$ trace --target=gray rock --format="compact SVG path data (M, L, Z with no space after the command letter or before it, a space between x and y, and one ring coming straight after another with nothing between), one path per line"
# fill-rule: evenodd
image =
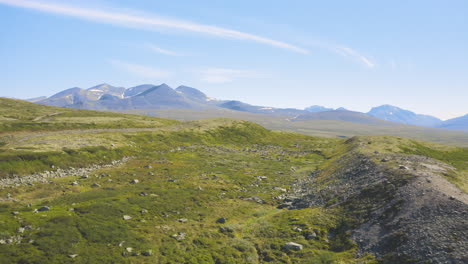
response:
M96 188L98 187L101 187L101 185L97 183L94 183L90 186Z
M71 257L69 258L74 258L78 256L78 254L72 254L67 256Z
M178 219L177 221L183 223L187 222L189 220L185 218L180 218L182 219Z
M39 211L50 211L50 207L46 206L44 206L38 209L36 210Z
M220 219L219 217L216 221L217 223L221 223L221 224L226 222L228 220L226 218L222 217Z
M293 231L298 232L302 232L303 230L299 227L295 226L297 227L293 227Z
M225 233L232 233L234 230L232 228L228 227L220 227L219 230L220 232Z
M283 192L287 192L287 189L279 187L273 187L274 190L282 191Z
M293 250L298 251L303 249L303 245L293 242L287 242L284 246L285 249L289 250Z
M148 251L144 251L140 254L143 256L152 256L153 255L153 251L151 250L146 250Z
M137 179L133 179L130 183L134 184L139 183L139 180Z
M316 233L314 232L310 233L307 233L305 236L306 241L307 240L316 239L318 238Z
M148 213L148 210L147 209L143 209L139 212L144 213Z
M186 237L186 233L184 232L180 232L177 234L175 234L171 236L177 240L177 241L184 240Z
M132 217L128 215L124 215L123 218L125 220L131 220L132 218Z

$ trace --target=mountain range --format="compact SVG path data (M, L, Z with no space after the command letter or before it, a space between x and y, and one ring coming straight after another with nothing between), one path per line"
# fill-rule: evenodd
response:
M315 105L303 109L258 106L234 100L222 100L211 98L199 90L188 86L180 86L174 89L165 84L158 85L144 84L129 88L117 87L105 83L86 89L76 87L67 89L49 97L41 97L29 99L29 101L45 105L82 109L116 111L123 111L139 109L149 110L154 109L173 109L208 110L215 111L225 109L242 112L275 116L285 116L290 121L321 120L335 120L374 125L382 124L386 121L411 125L459 130L468 130L468 115L443 121L433 116L419 114L390 105L384 105L372 108L368 113L364 113L348 110L342 107L336 109Z

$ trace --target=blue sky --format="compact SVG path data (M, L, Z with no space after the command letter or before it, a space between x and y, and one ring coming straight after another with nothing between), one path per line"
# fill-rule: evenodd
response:
M0 0L0 77L2 81L0 96L27 98L49 95L74 86L85 88L104 82L117 86L129 87L145 83L166 83L173 87L183 84L197 88L211 96L222 99L234 99L257 105L303 108L312 105L346 108L366 112L373 106L391 104L420 113L429 114L445 119L468 113L468 1L461 0L365 1L289 1L271 0L245 1L172 1L74 0L64 1Z

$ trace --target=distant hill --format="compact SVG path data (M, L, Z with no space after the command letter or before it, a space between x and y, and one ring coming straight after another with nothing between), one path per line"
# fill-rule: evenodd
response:
M439 127L442 128L457 130L468 130L468 114L465 115L460 117L459 117L447 120L442 123Z
M294 118L295 121L316 120L335 120L344 121L363 124L376 125L389 125L393 124L382 120L368 115L363 113L351 111L343 110L334 110L330 111L326 111L313 113L308 113L298 116Z
M379 118L383 120L391 121L405 124L423 126L433 127L437 127L442 124L442 120L432 116L426 115L417 114L408 110L402 109L398 107L390 105L383 105L376 107L372 108L367 114Z
M319 112L330 111L334 110L333 108L329 108L322 106L317 105L313 105L313 106L308 107L303 110L305 110L309 112Z

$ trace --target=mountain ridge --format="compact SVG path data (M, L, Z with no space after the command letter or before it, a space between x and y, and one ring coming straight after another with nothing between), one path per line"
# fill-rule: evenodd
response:
M185 85L181 85L174 89L164 83L158 85L144 84L128 88L116 87L106 83L102 83L87 89L75 87L64 90L46 98L29 100L35 103L62 107L83 109L117 111L122 111L136 109L191 109L195 110L212 109L217 110L226 109L243 112L276 116L286 116L290 121L315 120L339 120L360 123L378 125L380 120L404 124L457 130L468 131L468 118L461 117L443 121L433 116L418 114L411 111L387 104L375 107L366 113L349 110L342 107L335 109L317 105L310 106L304 109L268 107L264 106L258 106L235 100L221 100L211 98L198 89Z

